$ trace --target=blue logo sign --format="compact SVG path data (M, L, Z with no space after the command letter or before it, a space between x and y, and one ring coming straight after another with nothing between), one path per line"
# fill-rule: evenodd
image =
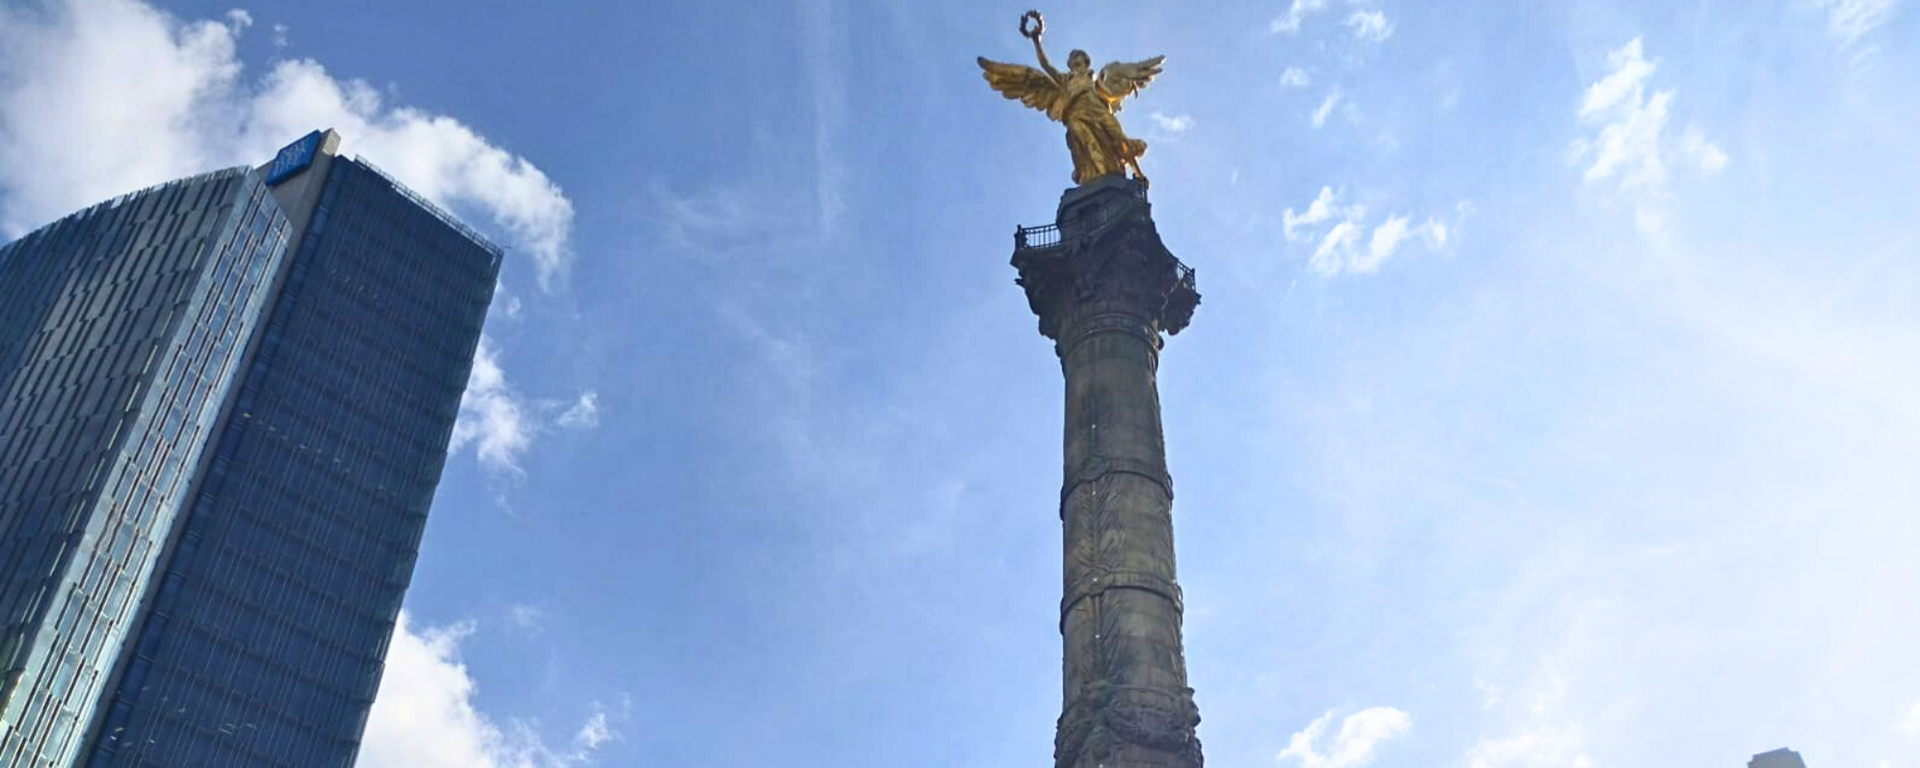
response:
M322 131L316 130L283 148L276 156L268 169L265 181L270 185L278 183L288 177L306 169L315 157L323 136Z

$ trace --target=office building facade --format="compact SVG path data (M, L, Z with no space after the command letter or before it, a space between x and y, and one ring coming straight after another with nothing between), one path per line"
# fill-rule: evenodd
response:
M182 455L183 488L147 530L158 551L127 590L128 621L89 658L97 668L62 732L17 730L0 737L0 764L27 766L351 766L380 675L385 651L412 568L498 269L501 251L364 161L337 156L339 137L330 131L305 136L261 169L225 172L266 191L266 216L283 234L278 252L257 254L263 299L243 312L236 360L221 389L206 388L215 404L206 431L174 440ZM21 679L20 695L48 687ZM10 706L0 718L11 726L17 715ZM29 401L39 383L19 385ZM0 271L13 258L0 250Z
M194 469L238 377L240 359L285 250L287 226L266 186L243 168L158 186L89 208L0 249L0 765L64 764L77 749L137 616L140 602L193 480Z
M1749 768L1807 768L1806 764L1798 753L1790 749L1782 748L1763 753L1754 755L1749 764Z

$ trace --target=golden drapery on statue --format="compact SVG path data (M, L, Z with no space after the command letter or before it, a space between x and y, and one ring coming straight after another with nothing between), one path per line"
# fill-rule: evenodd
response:
M1143 186L1148 182L1137 161L1146 152L1146 142L1126 135L1117 118L1122 99L1139 91L1161 72L1164 55L1137 62L1113 62L1094 73L1087 52L1075 49L1069 55L1067 72L1053 68L1040 42L1045 23L1037 10L1021 16L1020 33L1033 42L1041 69L977 58L987 83L1009 100L1018 100L1064 124L1073 166L1073 181L1080 185L1102 176L1133 170L1134 176Z

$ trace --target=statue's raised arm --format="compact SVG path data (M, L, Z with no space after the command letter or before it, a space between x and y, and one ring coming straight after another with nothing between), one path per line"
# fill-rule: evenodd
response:
M1076 49L1069 54L1065 73L1053 68L1039 42L1045 25L1038 11L1030 11L1021 17L1020 33L1034 42L1036 56L1042 68L993 61L980 56L977 60L989 85L1008 99L1017 100L1064 124L1074 168L1073 179L1079 185L1096 178L1133 169L1135 179L1145 186L1147 181L1137 162L1147 149L1145 141L1127 136L1115 116L1123 98L1135 94L1160 74L1166 56L1157 56L1140 62L1111 62L1095 76L1088 53Z
M1065 76L1052 66L1042 47L1041 38L1044 32L1044 20L1037 11L1030 11L1021 17L1019 33L1033 42L1040 69L976 57L988 84L1009 100L1019 100L1025 105L1047 113L1050 119L1062 121L1067 99Z

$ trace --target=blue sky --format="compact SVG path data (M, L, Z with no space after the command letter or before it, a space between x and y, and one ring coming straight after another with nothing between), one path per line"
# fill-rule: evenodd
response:
M1219 4L1063 3L1045 8L1054 57L1080 46L1100 62L1167 54L1167 72L1121 115L1148 142L1156 220L1169 247L1198 270L1204 305L1163 356L1162 385L1192 674L1210 763L1221 766L1540 768L1743 764L1750 754L1791 745L1816 768L1920 766L1920 614L1911 595L1920 578L1920 227L1918 14L1903 0L1495 4L1293 0ZM510 258L361 763L385 766L1003 766L1047 761L1058 704L1060 374L1006 265L1013 226L1047 221L1070 170L1058 127L988 91L971 57L1028 60L1014 23L1025 4L840 2L472 6L454 3L144 4L135 0L7 0L0 7L0 226L8 237L116 192L223 164L256 163L311 127L336 126L360 153L508 244Z

